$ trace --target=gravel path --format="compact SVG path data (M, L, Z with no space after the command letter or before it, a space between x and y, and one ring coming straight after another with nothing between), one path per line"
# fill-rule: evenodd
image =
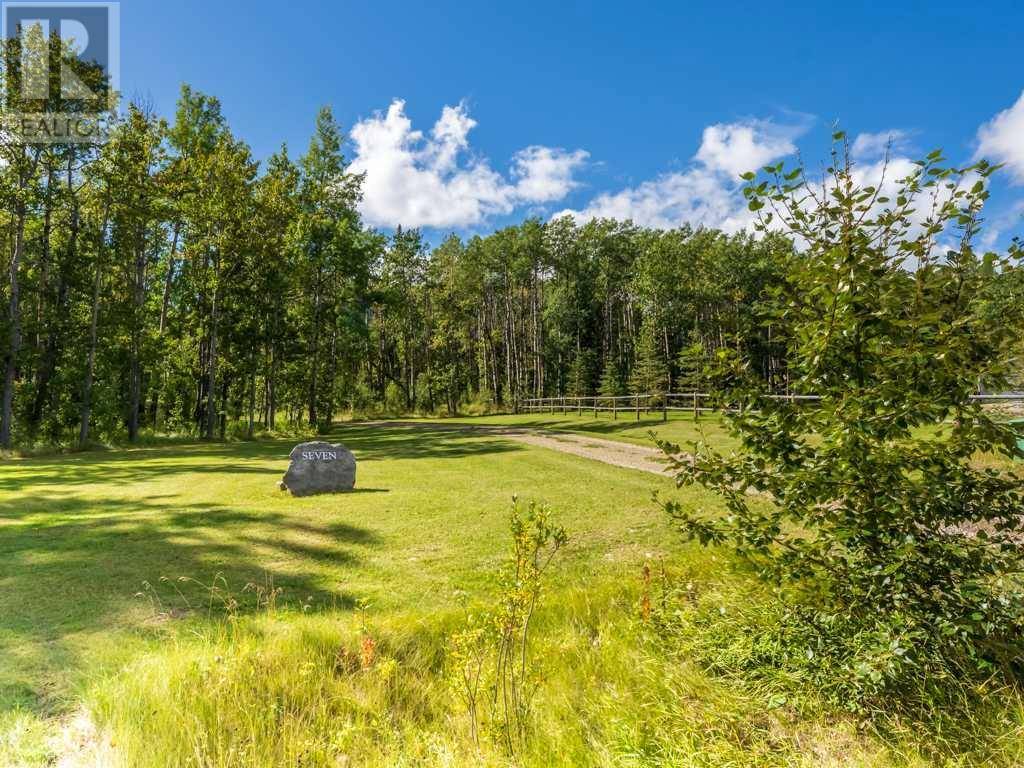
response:
M506 437L523 443L547 448L616 466L638 470L660 475L665 473L665 466L662 453L658 449L598 438L568 433L545 432L538 430L518 430L501 433Z
M577 434L511 426L469 424L457 422L447 423L425 422L382 421L359 423L365 425L435 429L441 431L498 436L526 444L545 448L617 466L660 475L664 475L666 469L662 454L658 449Z

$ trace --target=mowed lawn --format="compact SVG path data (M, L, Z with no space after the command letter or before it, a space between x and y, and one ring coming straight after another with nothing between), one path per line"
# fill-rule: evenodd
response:
M81 684L146 647L156 599L176 616L202 618L209 609L209 595L200 584L216 584L245 603L247 583L280 588L280 602L342 612L367 603L375 612L452 607L456 590L485 590L507 548L507 515L512 495L550 502L572 539L556 578L570 583L602 571L634 575L646 559L683 548L651 497L653 491L676 493L668 480L498 438L415 427L350 425L339 427L329 439L345 442L359 457L357 487L354 493L296 499L276 488L295 440L217 445L192 444L6 460L0 470L0 709L18 707L48 715L70 708ZM693 503L716 503L698 491L687 490Z
M738 444L727 432L720 417L714 414L705 414L695 421L689 413L673 412L665 421L660 414L642 412L639 421L633 411L621 413L615 420L610 413L602 412L597 417L585 410L580 414L571 410L564 414L557 408L554 412L540 412L511 415L460 417L452 420L469 424L534 428L576 433L616 441L655 448L652 434L658 438L686 447L689 443L705 439L726 452Z
M582 414L570 410L564 414L557 408L554 412L472 417L462 417L451 420L473 425L508 426L566 432L655 448L655 438L675 444L686 450L692 443L704 441L726 454L739 448L739 442L728 430L721 417L716 414L705 414L695 421L689 413L678 412L670 413L667 420L663 420L661 414L641 412L640 420L636 419L634 412L624 412L615 419L608 413L601 413L595 418L592 413L584 410ZM978 465L1019 472L1024 471L1020 463L1012 461L1001 455L979 453L974 460ZM934 425L915 428L912 434L916 437L933 435L940 429ZM1010 419L1011 415L996 415L997 420Z
M522 765L852 766L1017 765L1024 754L1024 705L999 698L983 731L970 724L952 734L907 725L879 739L805 689L790 703L783 674L776 682L715 675L701 661L707 633L744 645L772 598L728 555L682 543L653 494L705 509L722 509L719 499L698 488L676 489L670 479L531 446L494 432L469 430L449 421L339 425L328 439L346 443L358 457L357 488L352 493L296 499L276 488L296 440L222 444L187 443L0 462L0 765L46 766L82 748L68 733L84 710L102 732L88 748L115 750L120 764L136 766L447 765L508 765L492 742L477 743L446 669L447 640L476 608L492 600L509 545L508 515L512 497L548 503L571 539L549 575L533 643L541 681L536 700L537 731ZM522 417L492 417L458 422L547 426L642 443L651 424L614 426ZM353 674L351 661L367 638L376 638L380 662ZM679 418L662 427L670 441L696 438L699 428ZM642 618L652 598L666 625ZM710 419L701 423L721 444L721 428ZM274 609L259 601L269 590L278 591Z

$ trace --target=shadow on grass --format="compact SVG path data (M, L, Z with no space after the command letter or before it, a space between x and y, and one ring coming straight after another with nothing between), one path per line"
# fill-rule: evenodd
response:
M672 423L663 422L660 417L648 419L612 422L594 421L587 418L576 419L571 416L562 417L555 413L556 420L548 420L541 418L511 421L507 423L475 422L469 417L442 422L430 422L422 427L418 424L408 424L404 428L411 430L430 428L435 433L494 439L507 430L534 430L556 434L560 433L595 437L612 436L622 433L634 432L626 442L654 447L654 440L647 440L648 432L661 433ZM702 427L714 430L721 428L719 423L709 421L696 423L695 432Z
M364 424L356 423L336 425L324 439L341 441L354 452L358 460L419 459L457 459L469 456L506 453L522 450L522 446L511 441L501 440L499 435L491 435L475 430L467 430L465 424L439 424L435 422L416 424L405 422L394 423L378 422Z
M381 543L372 530L336 520L322 520L309 499L284 512L256 508L258 501L240 505L190 502L160 486L151 493L123 491L172 475L180 485L204 484L215 475L251 484L255 476L266 475L268 497L274 494L295 439L225 444L191 443L35 457L0 462L0 538L0 711L17 705L43 711L86 662L81 649L90 637L114 644L119 633L138 630L149 605L137 596L147 583L166 591L181 604L205 605L210 593L202 586L218 579L230 593L241 593L248 584L271 585L281 591L280 602L347 609L359 599L335 581ZM517 444L495 436L378 425L344 425L325 437L348 444L361 463L389 460L449 459L522 450ZM387 487L355 488L354 494L386 494Z
M69 677L79 666L76 638L84 635L142 629L138 622L151 611L149 584L160 594L160 600L177 610L205 612L211 596L208 586L216 580L220 589L236 598L243 613L260 608L249 585L280 590L279 604L344 609L354 608L358 598L334 582L338 568L358 565L367 549L380 543L371 530L338 521L312 521L299 515L236 509L214 504L177 504L162 498L139 499L95 498L77 502L72 496L36 495L30 501L10 500L0 504L0 521L30 514L39 518L0 528L0 660L0 712L15 705L43 711L48 705L48 689L64 687L55 682ZM215 616L224 609L213 606Z
M126 485L175 474L265 475L274 483L287 467L288 455L296 444L295 440L273 440L244 443L200 443L80 453L10 460L0 463L0 490L27 491L34 485L76 485L96 483ZM429 424L419 428L402 425L354 425L338 426L321 439L343 441L355 454L358 462L401 459L455 459L470 456L521 450L521 446L489 436L456 429L448 430L431 429Z

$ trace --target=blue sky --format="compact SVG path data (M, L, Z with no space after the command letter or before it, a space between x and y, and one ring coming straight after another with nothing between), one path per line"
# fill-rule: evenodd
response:
M1024 188L1024 71L1019 54L1024 12L1010 3L988 3L982 8L950 3L534 3L390 2L122 0L122 87L128 96L144 96L169 116L182 81L220 98L233 128L263 158L285 140L294 153L305 149L317 107L327 103L353 138L345 152L368 177L364 214L375 226L423 226L432 234L485 232L525 216L572 210L579 215L629 215L641 222L665 227L685 221L734 228L743 225L733 173L744 163L772 159L799 147L807 161L824 158L833 121L853 134L895 135L897 157L912 157L942 146L952 161L968 161L980 148L1011 166L996 185L990 218L999 242L1021 228L1017 214ZM860 142L865 173L878 161L878 136Z

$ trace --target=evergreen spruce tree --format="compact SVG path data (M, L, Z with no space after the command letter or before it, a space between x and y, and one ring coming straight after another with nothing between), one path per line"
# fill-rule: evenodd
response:
M664 358L660 342L660 331L650 317L644 319L641 327L635 362L630 378L630 387L634 394L651 394L656 401L667 392L669 375L668 367Z
M708 361L707 350L695 331L691 336L691 341L681 349L677 361L679 372L677 383L679 390L701 392L705 384L704 369Z
M599 389L600 395L604 397L616 397L626 394L626 388L624 384L621 367L616 359L610 357L606 362L601 378Z
M586 397L592 394L595 363L595 354L590 350L581 350L570 364L566 376L568 394L572 397Z

